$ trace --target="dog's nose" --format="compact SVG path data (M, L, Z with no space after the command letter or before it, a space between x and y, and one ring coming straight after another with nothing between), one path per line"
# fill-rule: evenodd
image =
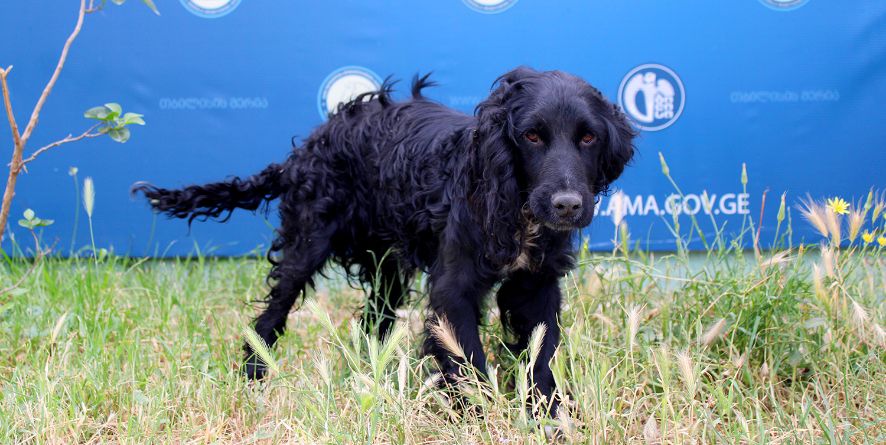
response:
M582 206L582 198L578 193L572 192L557 192L552 195L551 202L555 212L560 218L569 218L579 212Z

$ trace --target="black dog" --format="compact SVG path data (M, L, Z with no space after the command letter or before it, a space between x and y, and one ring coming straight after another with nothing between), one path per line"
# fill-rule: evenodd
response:
M363 325L383 335L390 329L416 269L427 270L431 318L446 317L470 362L480 372L486 371L486 358L478 333L483 298L500 282L496 297L505 329L515 340L514 351L526 348L531 331L542 322L547 327L533 377L538 391L550 398L555 384L548 364L559 341L560 279L574 264L574 235L593 220L595 201L621 173L633 154L633 131L621 111L582 79L559 71L540 72L519 67L499 78L490 97L478 105L474 116L465 115L422 97L421 89L433 84L426 77L413 80L411 101L395 102L390 98L391 82L342 106L281 164L273 164L255 176L171 191L140 183L134 190L143 192L155 210L180 218L228 218L235 208L254 210L279 196L282 226L268 256L273 265L268 279L272 286L264 312L255 321L256 332L271 346L283 331L289 310L330 258L343 266L351 276L375 287L369 295ZM424 348L435 356L444 375L451 379L458 375L458 361L428 335ZM246 375L261 378L266 368L247 346Z

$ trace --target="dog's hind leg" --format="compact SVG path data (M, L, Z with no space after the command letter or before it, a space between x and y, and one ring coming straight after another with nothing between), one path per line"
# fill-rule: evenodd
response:
M284 331L288 314L297 300L308 285L313 286L312 276L322 268L331 254L331 238L337 228L333 223L320 229L312 230L299 229L284 223L280 238L276 243L283 244L282 249L283 257L272 268L269 278L273 285L267 299L267 305L264 311L255 319L254 328L256 332L268 346L272 346ZM244 347L246 354L244 372L250 379L261 379L266 371L266 366L247 343Z
M367 269L367 278L371 279L372 288L362 315L361 324L365 333L369 335L377 332L379 339L385 338L396 320L396 310L406 301L411 274L402 270L399 266L397 259L385 256L378 267Z

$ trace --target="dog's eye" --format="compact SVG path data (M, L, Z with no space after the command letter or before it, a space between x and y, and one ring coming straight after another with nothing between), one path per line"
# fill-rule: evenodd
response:
M582 143L586 144L590 144L594 142L596 138L595 135L594 135L590 133L586 133L582 138Z
M539 134L533 131L529 131L524 134L524 137L530 142L534 144L539 142L540 140Z

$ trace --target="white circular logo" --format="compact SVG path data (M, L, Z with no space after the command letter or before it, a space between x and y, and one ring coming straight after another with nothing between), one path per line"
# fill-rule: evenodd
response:
M198 16L205 18L217 18L228 14L239 6L241 0L180 0L182 5L190 12Z
M801 7L805 5L809 0L760 0L764 5L772 9L782 11L788 11L796 9Z
M363 93L379 91L382 82L378 75L366 68L357 66L347 66L335 70L326 77L321 85L318 96L318 111L324 119L329 115L335 113L339 104L348 102Z
M513 6L518 0L462 0L467 6L476 11L483 13L491 14L503 12Z
M683 83L674 71L664 65L656 64L646 64L635 67L624 76L618 90L618 102L627 115L639 129L650 131L657 131L669 127L679 118L683 110L686 98Z

